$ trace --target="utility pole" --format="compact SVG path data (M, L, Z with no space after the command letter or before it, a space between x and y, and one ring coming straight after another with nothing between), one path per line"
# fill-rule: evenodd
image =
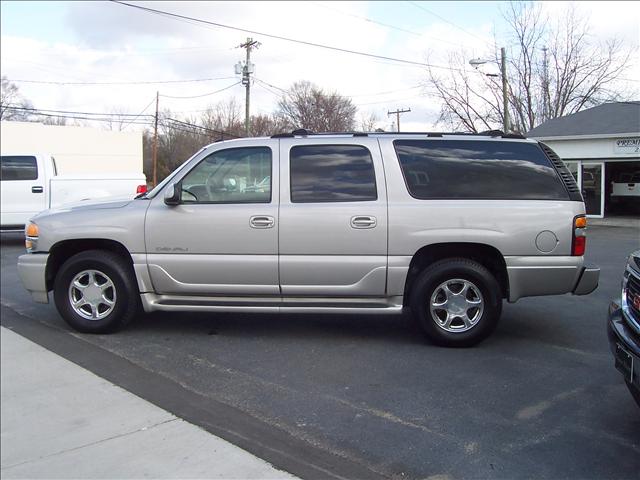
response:
M506 69L506 50L503 46L501 49L501 72L502 80L504 113L503 114L503 129L504 133L509 133L510 127L509 114L508 95L508 91Z
M547 48L546 45L543 49L543 79L542 83L543 91L543 121L548 120L550 116L549 112L550 108L549 85L548 64Z
M510 127L508 97L508 84L506 68L506 64L507 60L506 55L506 50L503 46L501 49L501 61L500 65L501 69L501 73L503 97L503 132L508 134ZM477 69L478 66L492 61L490 60L484 60L479 58L477 59L473 59L469 61L470 65ZM497 77L497 74L483 74L489 77Z
M159 91L157 91L156 100L156 107L154 125L154 134L152 154L153 170L153 187L157 186L157 154L158 132L158 126L159 104Z
M246 89L245 114L245 135L249 137L250 109L250 77L254 72L254 67L250 60L251 49L260 47L260 42L255 41L251 38L247 38L247 41L238 47L246 49L246 60L244 66L240 63L236 65L236 73L242 73L242 83Z
M388 116L394 114L396 115L396 118L397 132L400 132L400 114L403 113L411 112L411 111L410 107L409 109L397 110L392 112L388 111Z

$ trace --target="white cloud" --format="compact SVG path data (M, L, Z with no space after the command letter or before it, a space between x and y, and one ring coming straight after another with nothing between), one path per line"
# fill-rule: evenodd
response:
M244 50L235 48L249 36L263 43L251 56L256 66L256 77L280 88L288 88L295 80L310 80L322 87L350 95L363 113L375 113L384 127L389 128L392 119L386 112L398 108L412 108L400 119L404 130L431 130L440 108L427 90L415 89L427 77L423 68L347 54L222 28L196 26L193 22L178 21L107 2L74 2L67 4L66 28L73 34L73 42L29 34L26 18L13 20L26 23L21 36L2 35L1 47L2 74L14 79L37 79L47 81L129 81L235 77L209 82L155 85L66 86L19 83L20 90L39 108L110 112L114 109L136 113L151 101L158 89L165 95L186 96L215 91L238 81L233 74L233 65L244 57ZM407 28L419 35L394 30L356 17L369 17L370 2L331 2L319 5L314 2L138 2L144 6L296 39L409 60L446 64L450 51L461 50L470 58L489 55L492 51L494 24L490 20L465 28L466 33L441 20L432 19L421 28ZM631 44L638 41L638 3L584 2L579 7L591 10L595 35L621 34ZM161 99L161 106L176 111L202 110L209 104L234 96L243 104L245 90L239 85L217 95L195 99ZM256 84L252 90L252 113L269 113L275 109L277 95ZM559 7L544 4L553 13ZM500 20L496 10L495 23Z

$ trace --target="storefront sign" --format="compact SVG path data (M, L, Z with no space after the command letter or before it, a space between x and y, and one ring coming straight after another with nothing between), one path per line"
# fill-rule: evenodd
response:
M636 137L632 138L617 139L615 142L614 152L617 154L633 154L640 155L640 137Z

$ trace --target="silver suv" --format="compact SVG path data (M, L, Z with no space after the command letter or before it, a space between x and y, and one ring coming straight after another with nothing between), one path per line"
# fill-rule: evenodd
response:
M411 311L431 340L445 346L470 346L492 333L501 313L502 299L512 302L526 296L591 293L597 286L600 269L583 265L586 220L583 200L573 178L561 161L545 144L496 131L473 135L433 133L411 134L317 134L299 129L290 134L217 142L202 149L149 193L132 200L86 203L40 213L26 228L28 253L19 257L18 268L23 282L36 301L47 302L51 289L58 311L73 328L85 332L108 332L124 326L134 318L141 303L145 311L261 312L390 314Z

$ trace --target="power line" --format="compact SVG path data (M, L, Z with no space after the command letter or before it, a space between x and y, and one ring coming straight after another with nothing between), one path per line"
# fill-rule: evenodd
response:
M278 90L283 93L287 93L287 90L274 85L260 79L254 76L254 80L258 81L258 82L267 86L275 89Z
M186 126L199 129L218 134L236 138L241 138L240 136L224 131L213 129L206 127L175 119L171 118L165 118L162 120L172 122L182 126Z
M253 34L276 39L334 51L389 61L416 66L463 71L452 67L434 65L426 63L402 59L363 52L337 47L301 40L266 33L199 19L192 17L154 9L116 0L110 0L113 2L125 6L162 16L189 21L221 28Z
M330 10L334 11L343 15L353 17L361 20L405 33L420 37L431 40L450 44L452 45L459 46L459 44L442 39L439 38L426 36L421 33L410 30L390 24L384 23L367 17L354 14L330 7L326 5L323 5L318 2L311 2L318 6Z
M185 80L169 80L147 81L124 81L102 82L69 82L47 81L24 79L14 79L10 82L21 83L45 84L62 85L71 85L75 86L82 85L134 85L163 84L204 82L231 79L236 77L218 77L216 78L187 79Z
M69 111L63 110L45 109L41 109L25 107L6 107L11 109L32 112L45 112L50 113L73 114L85 115L106 116L129 117L134 117L141 116L141 114L123 113L113 113L91 112ZM154 115L144 115L152 117Z
M29 113L32 115L53 118L57 118L74 119L91 121L104 122L113 122L115 118L111 117L99 117L91 116L71 115L63 114L45 113L37 111L32 109ZM140 121L136 120L129 123L129 124L144 125L149 125L149 121ZM24 109L16 107L6 106L5 109L12 110L24 111Z
M340 96L345 97L353 98L354 97L369 97L389 94L413 90L418 88L422 88L422 85L417 85L402 89L392 90L380 92L376 92L367 94L356 94L352 95L346 94L340 94ZM254 76L254 80L265 85L276 89L283 93L287 93L289 91L282 88L264 81ZM265 90L269 91L271 90L267 90L265 87Z
M131 124L138 118L152 105L155 100L156 102L156 98L152 98L151 102L135 117L130 122L125 125L124 124L121 128L123 129L130 125Z
M188 99L199 98L216 94L229 89L241 83L241 82L238 81L233 84L223 88L216 91L198 95L190 96L175 96L160 94L160 96L165 98L180 99Z
M269 88L265 86L260 82L258 82L258 86L264 90L265 91L279 98L280 96L281 98L282 94L274 91ZM253 78L256 80L257 80L255 77Z
M445 18L418 4L412 1L407 1L412 5L417 8L431 15L436 17L458 29L465 33L474 37L482 41L487 44L491 45L491 43L475 34L457 25Z

